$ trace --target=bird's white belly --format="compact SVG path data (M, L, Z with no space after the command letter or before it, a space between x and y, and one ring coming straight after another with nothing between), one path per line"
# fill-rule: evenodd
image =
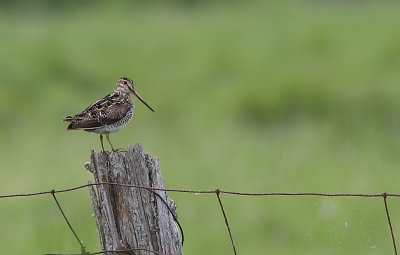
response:
M129 122L129 121L125 123L120 125L110 125L99 128L94 131L95 133L102 134L114 133L117 132L126 126Z

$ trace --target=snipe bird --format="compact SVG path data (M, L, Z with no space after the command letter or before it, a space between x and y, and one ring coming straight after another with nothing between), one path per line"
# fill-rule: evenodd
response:
M100 140L103 152L104 152L103 135L105 135L111 147L113 152L117 151L110 142L109 134L116 132L122 129L131 121L135 106L130 94L132 93L144 104L152 111L154 111L135 90L133 80L122 76L116 83L116 87L113 93L110 94L92 104L80 113L70 116L64 117L64 121L70 122L67 128L69 130L82 130L95 133L100 134Z

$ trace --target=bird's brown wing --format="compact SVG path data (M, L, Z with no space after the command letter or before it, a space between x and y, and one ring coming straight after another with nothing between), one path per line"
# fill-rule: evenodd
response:
M117 122L125 117L131 107L130 105L123 103L115 103L114 105L110 106L105 109L104 114L101 114L99 119L102 124L103 122L103 125L109 125L113 123Z
M99 128L105 125L101 121L100 115L103 115L104 111L108 107L110 103L115 103L117 95L114 92L97 101L90 105L80 113L70 116L64 117L64 121L70 122L67 128L69 130L79 129L83 129L87 130Z
M63 119L66 121L71 122L67 128L72 130L75 129L82 129L89 130L99 128L104 126L109 125L118 121L125 117L131 106L120 101L118 98L111 94L96 102L89 106L85 110L78 114L72 116L68 116Z

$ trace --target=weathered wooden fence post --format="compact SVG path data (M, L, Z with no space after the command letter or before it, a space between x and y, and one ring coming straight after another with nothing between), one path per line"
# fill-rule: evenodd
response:
M136 188L111 185L97 185L89 187L94 209L101 244L104 251L138 248L144 250L134 250L127 252L108 252L107 255L132 254L136 255L153 254L145 249L160 253L178 255L182 254L179 231L171 213L161 199L149 190ZM126 153L105 153L92 151L91 161L84 166L94 174L95 183L106 182L135 185L157 188L164 188L164 182L160 172L159 160L144 152L141 144L137 144L133 147L128 147ZM176 207L173 201L169 199L164 191L154 191L159 194L174 212Z

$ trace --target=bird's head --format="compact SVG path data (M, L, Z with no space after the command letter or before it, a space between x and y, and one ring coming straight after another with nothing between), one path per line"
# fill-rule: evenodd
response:
M135 91L134 87L134 83L133 80L126 77L123 77L119 79L116 84L116 90L114 91L118 92L127 93L127 94L132 93L144 104L152 111L154 112L153 108L150 107L139 94Z
M134 89L134 85L133 80L130 79L125 77L119 78L116 84L116 91L118 92L129 93L133 91Z

